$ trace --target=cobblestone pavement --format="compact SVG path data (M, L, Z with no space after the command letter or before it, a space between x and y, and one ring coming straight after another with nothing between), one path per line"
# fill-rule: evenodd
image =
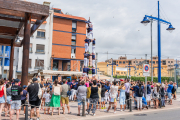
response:
M40 112L40 119L43 120L77 120L84 119L82 120L89 119L96 119L106 117L104 118L110 117L119 116L135 114L141 114L149 112L153 112L163 110L161 111L167 110L176 109L180 108L180 95L178 95L177 98L177 100L173 100L173 105L168 105L167 103L166 107L164 107L156 109L151 108L142 110L143 111L138 111L133 109L132 113L131 111L130 113L128 109L122 112L121 113L119 104L118 104L116 113L114 115L112 108L108 113L104 112L104 109L98 109L96 110L96 114L94 117L90 112L90 115L86 115L86 117L78 116L77 115L77 102L70 102L70 111L72 112L71 114L67 114L68 112L66 107L66 114L64 115L62 114L58 115L58 111L56 108L54 111L54 115L52 116L53 115L44 114L44 112L42 109ZM21 111L20 114L20 119L18 120L24 120L25 118L24 114L23 116L23 111ZM3 113L2 115L2 120L9 120L9 117L5 117ZM108 104L106 104L106 107L108 107ZM34 117L34 120L36 120L36 117ZM15 114L13 118L15 119ZM28 113L30 114L30 110ZM62 110L61 111L62 113Z

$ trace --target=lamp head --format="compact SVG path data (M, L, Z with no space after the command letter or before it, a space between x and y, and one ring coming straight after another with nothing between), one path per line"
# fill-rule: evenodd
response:
M15 42L19 44L20 42L20 38L18 36Z
M170 24L168 28L165 30L168 30L170 33L174 30L176 29Z
M143 20L143 21L140 22L146 26L150 21L147 19L146 15Z

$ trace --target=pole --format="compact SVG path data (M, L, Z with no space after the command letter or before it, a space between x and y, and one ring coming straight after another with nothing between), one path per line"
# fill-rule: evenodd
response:
M113 59L111 57L112 61L112 78L113 76Z
M128 77L128 64L127 66L127 79Z
M5 52L6 46L4 44L3 49L3 56L2 69L2 79L4 75L4 69L5 57Z
M161 83L161 42L160 29L160 11L159 0L158 3L158 82Z
M21 82L21 86L29 84L28 83L28 72L29 56L29 51L30 37L31 27L30 29L31 25L31 14L27 13L25 15L25 20L24 31L24 35L23 48L23 52L22 67L22 71Z
M145 98L147 98L147 76L145 76ZM145 54L145 64L147 64L147 54Z
M96 53L96 76L97 74L97 67L98 57L98 53Z
M153 20L151 18L151 80L153 83L153 65L152 52L152 26ZM151 16L152 16L152 15L151 14Z

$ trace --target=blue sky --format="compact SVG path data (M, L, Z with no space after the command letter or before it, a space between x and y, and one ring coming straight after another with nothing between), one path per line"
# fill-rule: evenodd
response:
M145 15L152 15L157 17L157 0L49 0L51 3L51 7L60 8L65 13L67 12L75 16L79 16L83 17L87 19L90 17L92 22L94 26L94 36L97 40L96 45L96 50L99 54L98 57L98 61L105 61L107 58L107 54L102 54L108 51L110 53L114 53L108 55L108 58L119 59L117 57L126 55L128 59L135 58L145 58L145 54L148 54L148 58L150 58L151 51L150 44L150 23L146 27L140 23ZM180 24L179 20L180 18L179 14L180 8L179 6L180 2L179 0L172 0L174 1L166 0L160 0L161 12L161 18L165 19L170 22L177 29L171 33L167 32L168 25L164 24L161 24L161 38L162 58L168 58L166 57L175 58L179 55L179 49L180 39L179 41L180 34L177 34L180 32L179 28ZM155 20L153 23L153 56L157 55L157 23ZM37 3L42 4L44 0L26 0L28 1Z

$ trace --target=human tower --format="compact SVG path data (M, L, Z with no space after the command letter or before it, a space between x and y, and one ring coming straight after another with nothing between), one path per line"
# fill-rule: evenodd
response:
M84 39L85 43L85 47L84 60L83 76L89 77L88 76L88 74L91 69L92 71L92 77L95 77L96 76L96 72L94 71L96 71L95 66L95 38L93 38L93 26L91 21L90 20L90 19L86 22L87 26L87 33L85 41ZM92 44L92 53L90 54L89 50L89 46L91 42ZM90 57L91 55L92 57L92 66L90 66L90 61L89 63Z

